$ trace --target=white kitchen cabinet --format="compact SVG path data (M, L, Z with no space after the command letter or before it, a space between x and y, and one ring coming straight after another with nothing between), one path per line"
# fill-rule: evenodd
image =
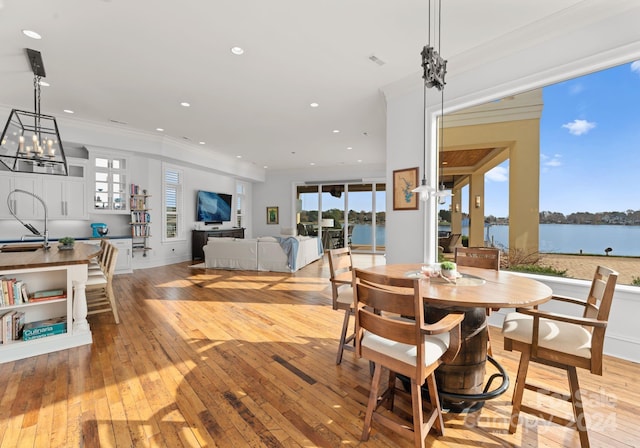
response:
M118 250L118 252L115 269L115 274L128 273L132 273L132 239L128 238L121 239L110 239L109 242L115 246Z
M49 219L88 219L88 204L86 190L86 185L84 180L77 180L73 178L65 178L50 176L43 180L44 199L47 204Z
M91 182L92 198L93 207L90 213L127 213L126 195L128 180L128 158L115 155L97 152L92 154L91 162L92 166L93 178Z
M16 189L24 190L37 195L41 197L42 184L40 180L41 175L9 174L3 173L0 177L0 219L14 219L9 210L7 202L7 198L10 192ZM10 200L14 211L19 218L23 220L36 219L44 219L44 209L41 203L37 199L30 195L18 192L12 195Z
M72 158L68 158L69 176L16 173L3 173L0 177L0 219L12 219L6 200L8 194L15 189L21 189L37 195L46 203L49 219L89 219L89 207L85 177L85 173L87 169L87 160ZM27 194L17 193L11 196L11 204L18 217L23 220L44 219L44 207L37 199Z

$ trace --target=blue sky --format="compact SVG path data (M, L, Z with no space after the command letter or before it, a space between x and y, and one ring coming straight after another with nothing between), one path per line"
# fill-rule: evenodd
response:
M640 183L640 76L640 60L606 70L559 83L542 89L544 104L540 127L540 147L541 155L540 178L540 211L556 211L566 214L583 211L595 212L636 210L640 208L640 195L637 188ZM485 179L485 215L508 216L508 161L486 174Z

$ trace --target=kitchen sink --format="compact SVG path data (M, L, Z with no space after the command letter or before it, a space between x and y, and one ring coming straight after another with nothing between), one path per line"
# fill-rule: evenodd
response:
M0 248L0 252L4 253L11 252L32 252L37 250L43 247L42 243L38 244L14 244L4 245Z

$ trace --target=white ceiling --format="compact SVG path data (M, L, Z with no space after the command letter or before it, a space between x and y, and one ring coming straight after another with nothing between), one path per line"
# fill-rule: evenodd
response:
M24 48L41 50L50 87L42 88L42 112L67 118L62 109L74 110L73 119L116 125L109 120L124 122L128 128L159 135L155 128L162 127L167 138L188 139L205 151L220 151L268 169L345 165L385 163L385 105L380 88L409 77L420 78L420 52L427 39L428 0L191 0L175 1L143 0L0 0L0 106L33 110L33 77ZM544 33L549 22L571 29L571 8L591 0L443 0L442 55L449 60L449 73L464 71L455 65L457 55L470 55L475 49L504 40L503 45L527 46L529 42L514 42L513 35L530 36L532 28ZM26 28L42 34L42 40L29 39L20 32ZM229 52L232 46L243 46L245 54L237 57ZM372 54L386 63L381 66L369 60ZM183 100L192 104L188 109L179 105ZM314 109L308 105L317 101L320 106Z

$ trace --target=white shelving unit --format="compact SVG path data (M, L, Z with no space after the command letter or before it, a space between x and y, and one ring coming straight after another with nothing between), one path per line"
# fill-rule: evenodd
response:
M7 278L14 278L24 281L30 292L45 289L65 289L67 297L41 302L0 306L0 314L12 311L20 311L25 313L25 323L65 316L67 324L65 333L45 337L27 341L19 340L4 344L0 344L0 363L13 361L78 346L92 343L92 336L88 326L76 328L74 324L74 315L72 295L73 291L73 280L79 280L86 281L86 265L77 264L73 265L4 270L0 270L0 276Z
M148 206L148 198L150 198L146 190L142 190L138 185L131 184L130 193L130 202L131 222L130 220L132 243L132 257L137 252L142 252L143 257L146 257L147 251L151 250L148 244L148 240L151 236L151 220L150 209Z

